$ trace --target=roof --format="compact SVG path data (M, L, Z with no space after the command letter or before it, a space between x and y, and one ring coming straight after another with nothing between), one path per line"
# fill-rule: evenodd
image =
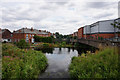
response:
M21 29L20 29L16 31L13 32L16 33L24 33L37 34L47 34L49 33L41 30L34 29L30 28L32 29L27 28L23 28Z
M5 31L9 31L11 33L8 29L3 29L1 30L3 34Z

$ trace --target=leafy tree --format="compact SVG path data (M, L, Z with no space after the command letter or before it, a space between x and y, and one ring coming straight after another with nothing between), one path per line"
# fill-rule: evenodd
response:
M112 25L116 28L120 29L120 23L115 21L116 22L110 24Z
M110 24L113 25L114 28L116 28L120 29L120 22L113 21L115 22ZM119 33L117 32L115 32L115 37L116 35L116 33Z

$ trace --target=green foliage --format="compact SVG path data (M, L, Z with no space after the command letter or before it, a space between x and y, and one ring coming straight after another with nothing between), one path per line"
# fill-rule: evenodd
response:
M107 48L102 51L99 51L98 54L86 54L86 56L84 55L78 57L74 57L73 56L72 61L69 68L70 75L71 77L76 79L85 78L116 78L120 77L119 75L118 68L119 70L118 61L118 55L115 51L114 49Z
M2 51L3 56L2 54L3 58L2 56L2 78L10 79L13 78L18 78L16 79L23 78L21 79L30 78L37 78L40 73L46 68L47 64L47 59L44 54L41 54L43 53L39 51L29 50L20 49L15 46L11 44L3 44L2 49L3 53Z
M116 21L113 23L110 24L113 25L114 28L116 28L120 29L120 22L116 22Z
M43 48L49 48L49 44L48 43L44 43L43 46Z
M48 43L52 43L54 39L51 35L51 37L46 37L34 36L35 42L41 42Z
M30 47L29 43L25 42L24 38L23 40L22 38L17 44L16 42L17 47L22 48L20 49L25 49L30 48Z

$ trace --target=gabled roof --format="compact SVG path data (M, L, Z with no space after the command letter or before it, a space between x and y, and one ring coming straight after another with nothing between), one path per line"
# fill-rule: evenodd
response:
M20 29L16 31L13 32L16 33L24 33L37 34L47 34L49 33L41 30L33 29L25 28L21 28L23 29Z
M11 33L8 29L3 29L1 30L3 34L5 31L9 31Z

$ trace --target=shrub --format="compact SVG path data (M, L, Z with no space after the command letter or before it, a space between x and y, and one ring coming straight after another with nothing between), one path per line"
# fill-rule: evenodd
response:
M2 60L3 58L2 63L2 78L8 78L6 79L17 78L24 78L22 79L29 78L36 78L38 77L38 73L39 74L46 68L47 64L47 59L44 54L41 54L43 53L39 51L29 50L20 49L15 46L11 44L3 44L2 49L3 51Z
M52 43L54 39L53 37L46 37L34 36L35 42L41 42L48 43Z
M86 57L80 57L82 56L76 57L73 58L69 68L69 71L72 78L80 79L81 78L115 78L119 77L119 75L118 68L119 70L118 61L118 56L117 51L116 53L114 49L107 48L102 51L99 51L98 54L86 54Z
M22 49L30 48L30 47L29 43L28 43L24 41L26 40L22 39L17 43L16 44L17 46Z

